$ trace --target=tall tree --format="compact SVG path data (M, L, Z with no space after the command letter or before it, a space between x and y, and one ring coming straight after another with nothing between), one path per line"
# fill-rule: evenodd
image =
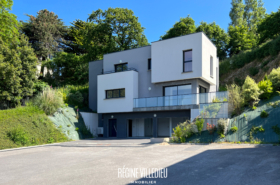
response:
M180 18L180 21L175 23L172 28L171 28L167 31L165 35L161 36L161 38L162 40L174 37L185 35L192 33L194 33L196 30L195 22L188 14L188 17L182 18Z
M260 34L260 38L259 43L263 43L264 42L268 39L273 39L278 36L280 35L280 10L279 8L277 12L273 12L269 15L267 15L265 19L259 24L257 32Z
M15 15L11 13L10 12L12 8L13 2L12 0L0 0L0 37L2 40L3 41L7 43L15 39L13 38L18 38L18 30L19 24L17 20Z
M37 59L25 35L20 35L19 40L14 39L14 40L10 42L6 45L0 37L0 106L3 105L3 101L6 102L10 102L10 106L11 105L15 106L20 104L21 99L28 96L32 96L33 92L33 83L36 79L36 71Z
M92 12L88 19L89 22L96 24L96 30L103 31L107 31L111 35L107 36L111 38L117 50L124 50L138 47L148 45L147 37L144 34L144 30L145 28L141 26L140 22L138 22L138 17L135 16L133 11L125 8L109 8L108 10L102 11L101 9Z
M243 0L232 0L231 5L232 5L231 10L229 14L230 18L231 18L231 22L230 25L233 26L238 26L245 25L246 23L244 19L244 15L245 11L244 13L245 6L243 2Z
M36 54L38 58L44 60L48 58L56 52L59 51L59 43L61 42L62 36L65 33L66 29L61 19L59 19L57 15L52 12L47 11L49 10L43 9L45 10L40 10L37 14L37 16L28 15L30 19L29 20L28 22L23 22L22 30L24 34L28 36L33 48L34 48Z
M262 6L265 4L261 1L263 0L245 0L244 18L246 21L249 31L252 31L255 35L257 31L257 27L260 22L265 18L266 9Z
M203 31L216 46L217 48L217 54L220 60L222 60L226 58L227 57L228 47L227 48L230 39L227 33L218 25L215 22L208 24L207 23L202 21L198 27L197 26L196 32L200 32Z

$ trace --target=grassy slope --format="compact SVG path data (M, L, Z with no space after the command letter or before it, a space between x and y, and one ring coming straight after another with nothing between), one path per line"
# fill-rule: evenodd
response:
M278 56L274 57L268 56L270 57L266 57L263 59L255 60L238 69L232 70L228 73L224 74L225 75L220 76L220 85L224 86L226 84L239 83L235 81L236 78L240 80L238 81L244 81L248 74L251 78L253 78L257 83L260 81L264 78L265 74L269 74L272 70L273 68L277 68L279 67L280 59L280 53ZM255 67L259 68L259 73L254 76L250 75L250 68L253 68L251 67ZM264 61L269 61L269 63L264 67L261 66ZM237 84L240 85L242 84Z
M36 145L49 143L54 142L58 142L67 141L66 136L60 132L48 118L43 111L41 111L36 108L26 106L28 107L19 107L14 109L6 110L0 110L0 149L12 148L24 146ZM14 128L21 128L25 132L28 139L27 143L23 145L20 143L16 143L10 139L8 135Z

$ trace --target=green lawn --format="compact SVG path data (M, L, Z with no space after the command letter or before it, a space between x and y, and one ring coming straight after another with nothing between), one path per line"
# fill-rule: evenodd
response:
M43 111L31 106L21 107L7 110L0 110L0 149L14 148L18 147L36 145L51 143L67 141L67 137L56 128Z

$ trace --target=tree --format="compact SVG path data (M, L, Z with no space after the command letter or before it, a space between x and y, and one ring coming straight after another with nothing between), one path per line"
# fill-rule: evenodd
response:
M280 90L280 67L276 68L278 69L273 68L275 69L272 69L271 73L268 75L268 79L272 82L272 87L273 85L274 90Z
M268 39L273 39L278 36L279 36L280 32L280 8L276 13L272 12L271 14L266 16L266 17L259 25L257 31L260 35L260 38L259 43L263 43L264 42Z
M23 22L22 31L23 33L29 37L29 40L33 47L38 58L44 60L50 58L50 56L59 51L59 45L61 41L62 37L62 35L66 32L66 28L63 23L61 19L59 19L57 15L52 12L47 11L49 10L43 9L45 10L40 10L37 14L37 16L28 15L30 19L29 20L28 22Z
M242 108L244 105L244 98L242 94L241 88L237 85L236 84L226 85L228 91L229 101L229 111L232 112L234 113L232 114L240 114L242 112Z
M257 27L260 22L265 18L266 9L262 6L265 4L261 1L263 0L245 0L245 6L246 4L244 11L244 18L246 21L248 28L248 30L253 32L255 35L257 32Z
M230 41L228 46L230 50L229 52L230 56L240 53L240 51L242 51L250 49L257 44L254 36L251 32L246 31L248 30L247 26L242 25L240 26L230 26L228 32L228 33L230 37Z
M227 46L229 42L230 39L227 33L218 25L217 26L215 22L208 24L207 23L202 21L200 24L201 25L197 27L196 32L200 32L203 31L216 46L217 48L217 54L220 60L224 60L227 56L227 50L228 50Z
M15 40L11 41L9 44L5 44L0 37L0 105L2 101L6 102L10 102L12 106L20 105L20 100L25 97L32 96L33 92L33 83L36 79L36 69L37 59L33 51L28 42L28 40L25 35L20 35L19 41Z
M248 76L247 76L244 83L242 87L242 94L244 97L245 103L250 103L248 104L255 105L259 100L260 90L258 86L254 80Z
M135 16L133 11L125 8L110 8L104 12L100 9L92 12L88 19L89 22L94 23L92 26L95 27L95 30L104 32L108 34L108 39L113 42L112 46L114 46L117 51L119 51L138 47L148 45L147 37L144 34L144 29L138 21L138 17ZM97 34L101 34L100 32Z
M246 23L244 19L244 13L245 5L243 4L243 0L232 0L231 4L232 6L230 13L229 13L231 20L230 26L234 26L232 27L239 26L247 24Z
M18 34L19 34L18 30L19 24L16 18L17 18L15 15L9 12L12 8L13 2L12 0L0 0L0 38L3 40L1 41L7 43L11 41L15 38L18 38Z
M180 21L175 23L172 28L171 28L167 31L165 35L161 36L161 40L162 40L174 37L186 35L191 33L195 33L196 31L195 21L188 15L188 17L182 18L180 18Z
M88 62L85 60L83 55L77 55L73 53L59 52L54 55L53 59L46 61L44 64L47 68L52 70L54 75L50 78L45 78L45 79L48 83L56 86L59 85L65 85L69 84L76 85L86 84L88 81Z

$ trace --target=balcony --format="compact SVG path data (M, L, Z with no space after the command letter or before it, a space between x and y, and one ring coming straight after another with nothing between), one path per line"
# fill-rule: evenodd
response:
M189 94L184 95L168 96L155 97L143 98L138 98L134 99L134 111L147 111L164 110L168 110L189 109L199 109L199 104L203 104L227 102L228 100L228 92L226 91L224 92L213 92L209 93Z
M113 70L104 72L101 74L107 74L116 73L128 71L134 71L138 72L137 69L133 68L127 68L121 71L119 71Z

